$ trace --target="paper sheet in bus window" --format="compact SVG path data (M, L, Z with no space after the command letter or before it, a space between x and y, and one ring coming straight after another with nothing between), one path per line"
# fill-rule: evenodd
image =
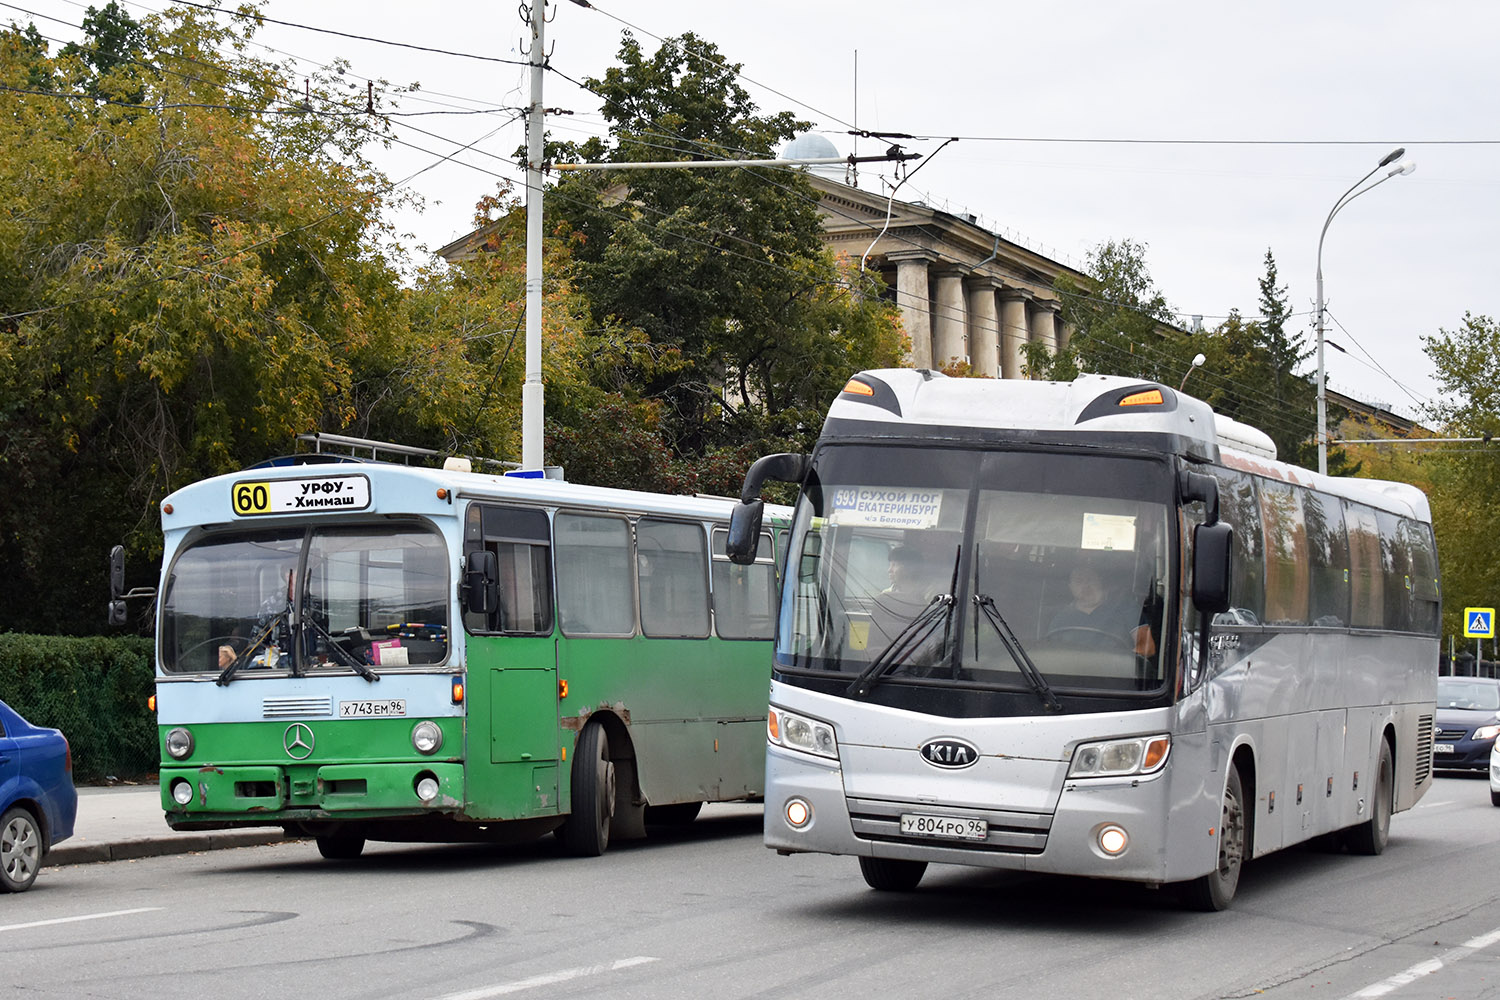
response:
M830 520L841 525L900 528L931 528L938 524L941 510L942 490L893 487L839 487L833 491Z
M1135 546L1135 515L1098 514L1085 512L1083 516L1081 548L1086 550L1133 551Z

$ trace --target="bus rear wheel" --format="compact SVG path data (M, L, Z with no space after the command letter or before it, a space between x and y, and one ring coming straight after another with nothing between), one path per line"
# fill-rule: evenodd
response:
M1393 809L1394 765L1390 744L1382 738L1377 774L1377 782L1371 802L1371 817L1367 822L1348 829L1346 841L1351 851L1358 854L1377 855L1382 853L1388 841L1390 821Z
M1221 811L1221 818L1218 833L1218 854L1215 869L1207 874L1185 884L1184 891L1187 903L1194 908L1205 911L1219 911L1227 908L1235 895L1243 863L1247 856L1248 840L1248 825L1244 808L1242 782L1237 768L1231 768L1226 785Z
M882 891L907 892L914 890L921 880L927 867L927 862L867 857L859 857L860 872L871 889Z
M608 847L616 793L616 777L614 763L610 757L608 737L602 725L591 723L584 727L576 745L572 773L572 808L561 829L561 837L566 850L575 856L590 857L602 855Z

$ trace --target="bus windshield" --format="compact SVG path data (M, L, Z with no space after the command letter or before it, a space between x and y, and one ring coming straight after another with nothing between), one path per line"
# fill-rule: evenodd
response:
M785 680L842 695L959 717L1099 710L1098 698L1138 700L1166 691L1163 627L1172 586L1169 553L1170 466L1161 460L1080 453L972 450L850 444L823 447L797 510L777 654L777 672Z
M181 550L166 582L161 626L162 666L167 673L231 672L238 673L337 670L369 674L371 669L443 663L448 657L448 575L446 549L439 533L426 527L404 524L275 529L208 535Z

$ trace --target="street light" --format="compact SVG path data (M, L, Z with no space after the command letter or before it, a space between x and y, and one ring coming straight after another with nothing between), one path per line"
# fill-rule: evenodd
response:
M1416 167L1415 161L1399 162L1377 181L1365 187L1360 187L1377 171L1399 160L1405 153L1405 148L1397 148L1380 160L1376 167L1362 177L1339 198L1328 215L1320 233L1317 256L1316 291L1317 379L1317 421L1318 473L1327 475L1327 446L1324 347L1324 319L1325 315L1321 259L1324 237L1335 215L1353 199L1369 191L1395 176L1413 173Z

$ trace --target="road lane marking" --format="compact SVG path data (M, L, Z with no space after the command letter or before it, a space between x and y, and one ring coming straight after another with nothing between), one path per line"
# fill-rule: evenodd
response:
M1386 995L1414 981L1470 956L1500 941L1500 927L1490 933L1473 938L1433 959L1420 962L1399 973L1350 995L1344 1000L1372 1000Z
M0 926L0 932L83 921L101 919L155 911L163 908L157 907L138 908L50 919L18 924Z
M639 956L597 965L564 970L537 976L522 980L447 995L440 1000L481 1000L576 979L625 969L658 961L656 957Z

